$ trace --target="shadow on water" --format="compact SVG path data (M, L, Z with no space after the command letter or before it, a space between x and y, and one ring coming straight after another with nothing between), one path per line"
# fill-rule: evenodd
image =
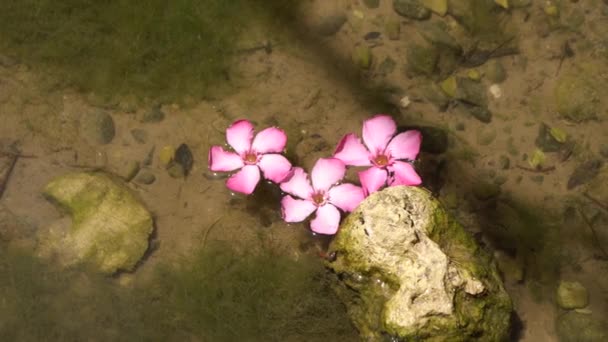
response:
M342 305L333 294L325 277L323 267L317 258L304 258L296 261L281 257L269 249L257 253L238 251L231 245L213 242L193 255L185 256L176 264L160 266L149 281L120 286L112 279L79 269L65 270L43 263L30 255L6 250L5 246L0 247L0 289L2 297L0 304L0 339L4 341L70 341L96 339L111 341L184 340L223 341L320 340L351 341L356 339Z

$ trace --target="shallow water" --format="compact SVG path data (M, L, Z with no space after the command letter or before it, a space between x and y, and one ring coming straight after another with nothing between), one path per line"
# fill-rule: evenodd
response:
M360 133L362 121L377 113L390 113L401 127L432 127L440 131L424 131L425 146L416 166L425 184L484 246L496 254L521 324L516 341L558 341L555 322L566 313L555 304L555 291L561 280L581 282L589 291L590 303L585 312L596 320L608 317L607 293L608 191L606 174L608 114L603 85L608 77L608 5L598 0L543 2L505 9L485 5L468 14L459 12L418 21L395 13L391 1L380 0L378 8L369 8L366 1L278 1L271 4L180 1L171 6L155 0L138 9L121 0L108 5L78 2L0 1L0 148L5 152L14 141L19 153L0 200L0 336L2 340L241 340L355 340L356 332L328 286L318 254L326 248L329 238L311 235L307 224L287 224L281 221L279 188L263 183L252 196L233 195L225 188L224 180L206 169L209 146L225 144L225 129L236 119L247 118L261 128L276 124L288 133L287 157L308 170L319 157L330 156L343 133ZM133 272L105 278L88 269L61 269L51 260L35 258L36 234L65 216L41 196L42 189L54 176L85 169L100 169L120 175L129 161L140 161L141 169L155 176L153 184L131 181L130 186L154 216L155 228L149 253ZM81 114L100 109L112 116L116 132L109 145L94 144L79 129ZM187 178L172 178L158 159L162 147L187 144L194 155L194 165ZM481 105L472 97L448 98L439 88L449 89L451 76L471 82L485 99ZM434 28L449 32L462 51L439 39ZM144 122L146 114L159 107L165 116L157 122ZM491 121L478 115L480 108L491 112ZM429 95L428 88L439 91L441 99Z

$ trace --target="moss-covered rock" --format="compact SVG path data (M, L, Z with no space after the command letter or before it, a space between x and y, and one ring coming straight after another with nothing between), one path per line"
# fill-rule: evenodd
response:
M93 265L103 272L111 274L119 270L132 270L142 257L148 247L148 240L153 228L153 221L151 215L129 189L120 182L103 173L73 173L60 176L51 181L44 190L45 197L67 211L72 218L72 226L66 231L54 227L39 237L39 251L41 255L56 255L64 266L84 263Z
M575 282L567 281L562 281L559 285L557 290L556 297L557 304L564 309L572 309L583 308L587 306L589 301L589 295L587 290L581 283L574 281Z
M569 74L562 77L558 80L554 91L555 101L557 111L562 117L575 122L580 122L596 118L599 103L598 92L590 82L580 75Z
M326 264L337 276L335 289L346 305L350 316L364 338L374 340L387 336L409 341L503 341L508 335L512 303L502 284L493 259L476 245L472 237L458 224L449 217L436 199L425 189L413 187L391 187L368 197L345 221L330 247L330 255L334 256Z
M430 46L425 46L416 44L412 44L407 51L407 63L408 71L414 74L421 74L429 76L433 74L436 71L439 58L439 53L434 47Z
M424 19L428 19L431 15L431 11L422 5L416 0L393 0L393 7L395 11L400 15L413 19L417 19L421 20Z

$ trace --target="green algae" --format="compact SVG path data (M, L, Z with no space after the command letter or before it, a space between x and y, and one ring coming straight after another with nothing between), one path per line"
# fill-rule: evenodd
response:
M256 248L209 242L205 248L171 263L164 263L148 273L148 277L134 279L131 285L120 286L116 279L104 277L97 273L75 268L64 270L43 262L27 253L13 251L0 244L0 326L0 341L80 341L93 339L111 341L175 341L179 340L222 341L266 341L285 340L316 341L356 341L357 337L341 305L328 288L323 267L317 258L303 257L296 261L269 248L255 253Z
M155 101L180 101L187 97L213 96L225 92L235 75L232 68L233 60L241 48L249 48L258 43L256 38L251 39L264 25L275 25L295 0L279 0L261 3L242 0L233 1L213 0L200 1L184 0L173 1L151 0L140 2L125 0L108 1L80 0L55 1L49 0L25 0L20 2L0 1L0 49L3 53L13 54L22 62L31 66L50 78L49 82L61 86L68 86L95 93L105 104L118 102L121 98L134 96L140 99L151 98ZM251 38L240 46L244 34Z

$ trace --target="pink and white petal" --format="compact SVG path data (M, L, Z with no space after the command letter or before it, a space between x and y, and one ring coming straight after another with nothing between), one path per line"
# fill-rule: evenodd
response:
M231 190L237 192L245 194L251 194L255 189L260 179L260 172L258 166L254 165L246 165L239 171L235 174L230 177L226 182L227 187Z
M285 147L287 141L287 137L284 131L278 128L274 127L269 127L257 133L257 134L253 140L252 148L255 152L260 153L279 153L283 151Z
M410 163L400 161L396 161L389 169L393 174L390 181L390 186L401 185L407 185L409 186L418 185L422 183L421 177L417 173L413 167Z
M287 195L282 198L281 203L282 217L285 222L300 222L307 218L310 214L316 210L316 205L312 202L308 200L303 200L295 199L289 195Z
M218 146L212 146L209 151L208 160L209 169L213 171L233 171L240 168L244 166L243 160L240 156L233 152L225 151L222 147Z
M365 197L364 192L362 188L352 184L347 183L339 185L332 187L329 191L329 202L333 204L344 211L349 212L353 211L361 202Z
M422 135L419 131L415 130L410 130L399 134L392 139L388 145L387 150L394 159L402 159L415 160L420 150L422 139Z
M336 158L319 158L313 168L311 173L312 185L315 191L327 191L333 185L343 179L346 171L346 166L342 161Z
M308 175L306 173L303 169L299 167L292 168L292 173L291 177L287 179L282 183L280 185L281 190L285 192L303 199L309 199L313 192L313 190L308 179Z
M364 171L359 172L359 178L365 195L367 196L372 193L375 192L385 185L387 181L387 171L383 169L375 167L372 167Z
M359 138L357 138L355 134L350 133L345 135L341 140L338 145L334 153L334 157L343 161L346 165L355 166L367 166L371 165L370 158L370 154L366 147L362 144Z
M250 150L253 137L254 127L249 121L245 120L239 120L234 122L231 126L227 128L226 133L227 142L234 150L240 154L246 153Z
M330 204L325 204L317 209L315 219L312 220L310 224L311 230L316 233L321 234L332 235L336 233L339 227L340 219L340 213L336 207Z
M386 115L378 115L365 121L363 125L363 141L372 155L375 155L384 151L397 129L396 124L390 116Z
M279 183L283 181L289 174L292 168L291 164L283 155L277 154L265 154L261 156L258 165L262 171L265 178L274 182Z

